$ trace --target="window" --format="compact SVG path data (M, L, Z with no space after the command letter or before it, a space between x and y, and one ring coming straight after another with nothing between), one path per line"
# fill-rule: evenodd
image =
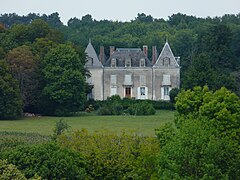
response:
M116 67L116 59L114 57L111 61L111 67Z
M145 59L140 59L140 67L145 67Z
M145 96L145 87L140 87L140 94L141 96Z
M140 80L140 85L145 85L146 83L146 76L144 75L140 75L139 82Z
M148 99L148 87L144 86L141 86L137 88L137 99Z
M116 83L117 85L117 75L111 75L110 79L110 83L115 85Z
M132 81L132 75L130 74L126 75L125 74L124 85L132 85L133 84Z
M110 96L116 95L117 93L117 87L116 86L112 86L110 90Z
M125 61L125 67L131 67L131 59L129 58L128 57Z
M170 58L166 57L163 59L163 66L170 66Z
M164 96L167 96L165 95L169 96L169 88L170 87L166 86L164 88Z
M165 86L171 85L170 76L169 74L163 74L163 78L162 85Z

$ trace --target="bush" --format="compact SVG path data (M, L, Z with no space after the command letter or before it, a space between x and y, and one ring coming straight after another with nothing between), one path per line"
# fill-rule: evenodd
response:
M108 97L106 101L102 101L101 104L102 104L100 108L98 110L98 115L121 115L125 114L136 115L152 115L156 112L152 104L153 101L147 100L137 100L126 98L125 98L121 100L120 96L116 95L115 95L111 97Z
M1 160L0 158L0 179L5 180L26 180L25 176L17 169L15 165L11 164L8 164L6 160Z
M139 101L139 102L128 108L128 111L130 115L154 115L156 113L155 109L154 109L152 104L145 101Z
M175 110L174 104L172 102L168 101L164 101L160 100L161 101L151 101L153 105L154 108L158 110Z
M19 147L14 150L7 152L3 154L5 159L9 162L17 166L19 170L23 172L27 178L31 178L36 174L40 176L44 179L84 179L86 174L85 171L85 164L81 154L78 153L69 149L63 148L53 143L48 143L46 144L41 144L29 146L25 146Z
M180 91L178 88L173 88L170 92L169 97L170 95L170 101L171 103L175 103L176 102L175 98L176 98Z
M87 172L88 176L87 179L150 179L155 177L156 173L156 158L160 148L156 138L144 137L138 134L122 132L120 135L106 130L102 131L98 131L90 134L88 131L84 130L77 131L70 135L62 135L58 137L58 141L61 145L75 150L81 153L85 158L87 162Z

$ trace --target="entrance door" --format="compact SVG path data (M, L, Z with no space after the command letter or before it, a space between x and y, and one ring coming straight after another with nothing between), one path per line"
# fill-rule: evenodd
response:
M130 87L126 87L125 90L125 97L127 98L131 98L131 88Z

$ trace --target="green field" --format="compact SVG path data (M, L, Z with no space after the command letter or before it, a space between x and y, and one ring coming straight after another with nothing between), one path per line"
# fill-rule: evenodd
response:
M50 135L53 133L53 129L55 125L56 121L62 119L70 125L72 130L76 130L84 128L91 132L102 128L110 130L115 132L119 132L123 130L132 130L144 135L148 135L153 136L154 134L154 129L158 128L164 123L169 122L173 122L174 115L174 111L159 110L155 115L149 116L99 116L91 114L82 114L76 117L44 117L46 116L38 117L25 118L20 120L0 120L0 131L15 132L24 132L28 133L31 132L38 133L44 135Z

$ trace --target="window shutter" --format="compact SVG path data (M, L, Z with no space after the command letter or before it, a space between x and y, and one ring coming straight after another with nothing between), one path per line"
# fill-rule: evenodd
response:
M126 75L125 76L124 85L132 85L133 83L132 84L132 80L131 76L133 75L128 75L130 74Z
M145 99L148 99L148 87L145 87Z
M111 84L116 85L117 84L117 80L116 75L111 75L111 76L110 80Z
M137 99L140 99L140 87L138 87L137 90Z
M116 95L117 93L117 87L111 87L110 92L110 96Z
M163 77L162 85L164 86L171 85L170 79L170 75L166 74L164 74Z
M146 85L146 76L144 75L140 75L140 80L139 78L140 84L141 85Z

